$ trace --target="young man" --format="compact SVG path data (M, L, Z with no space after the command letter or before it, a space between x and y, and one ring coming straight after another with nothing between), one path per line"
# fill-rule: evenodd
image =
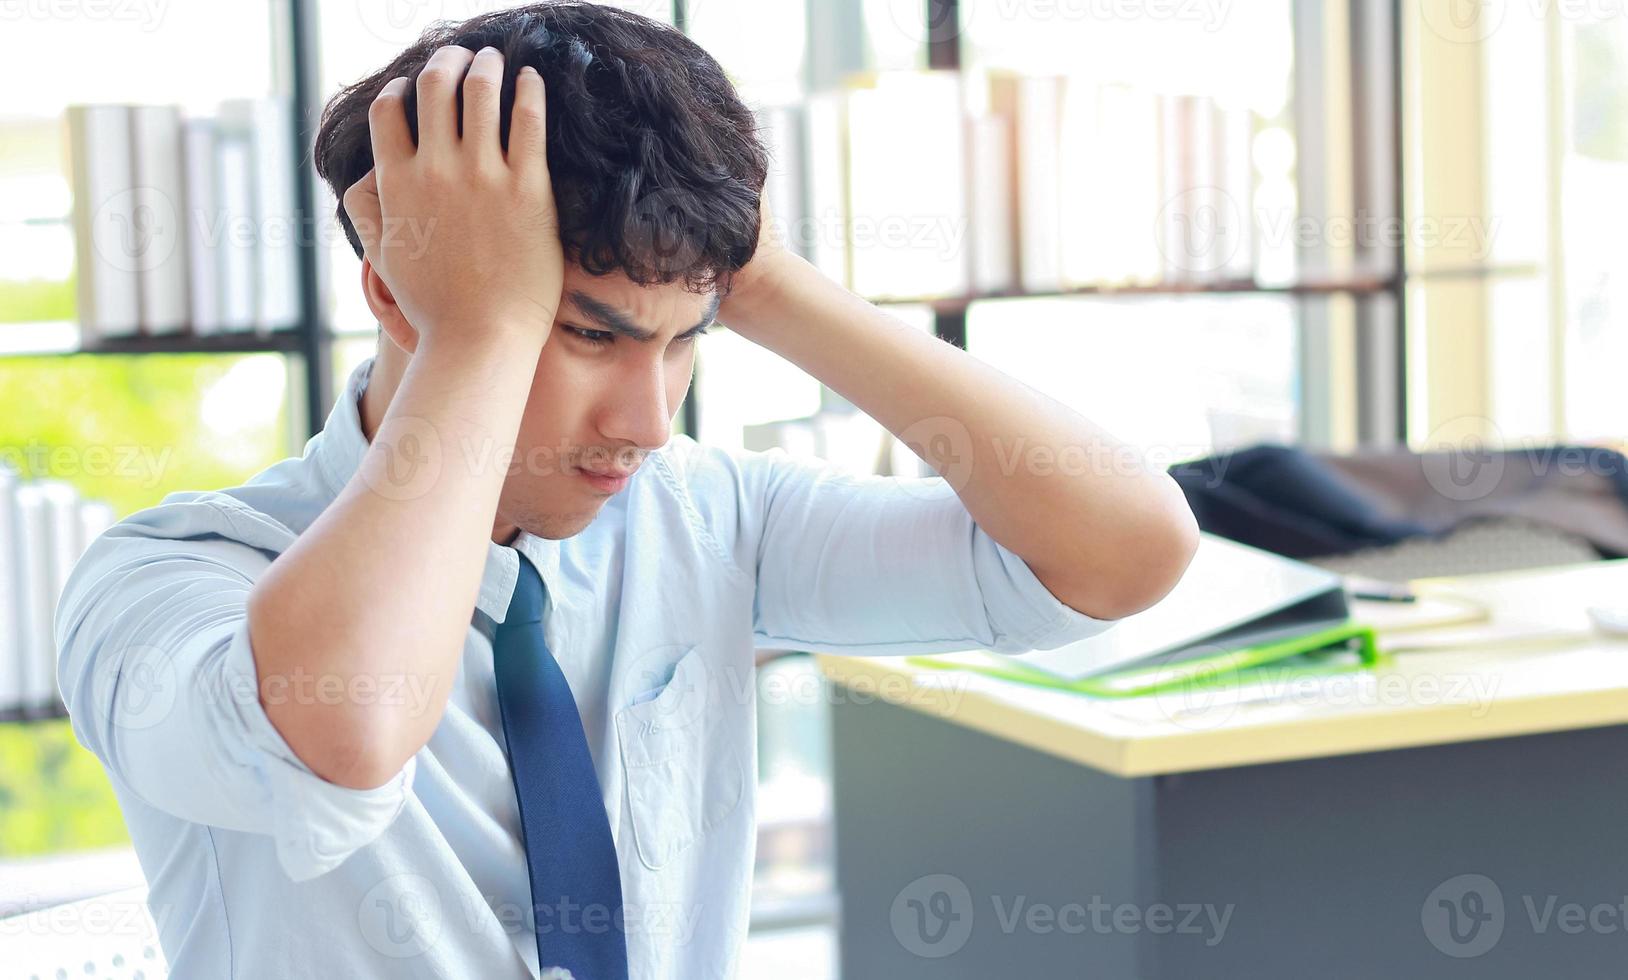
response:
M983 647L1013 653L1075 641L1159 600L1182 574L1196 546L1196 527L1177 488L1088 421L983 364L880 313L781 247L759 210L766 162L746 110L714 61L675 30L607 7L547 2L440 28L329 104L317 142L317 167L338 193L382 340L301 458L282 461L236 489L175 494L107 531L77 567L59 607L60 683L79 737L109 769L151 889L150 900L175 977L527 977L558 967L581 979L728 977L746 932L754 838L754 646L886 655ZM694 335L714 320L803 367L922 451L941 479L852 478L778 453L724 453L669 434L694 366Z

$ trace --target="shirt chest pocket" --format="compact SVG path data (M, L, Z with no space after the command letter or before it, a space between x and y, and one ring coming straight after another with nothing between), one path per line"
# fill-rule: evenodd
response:
M703 654L694 646L682 649L669 680L655 695L623 709L615 716L627 790L627 800L636 848L642 864L658 871L735 810L741 799L744 779L739 752L729 737L731 729L717 679L710 676Z

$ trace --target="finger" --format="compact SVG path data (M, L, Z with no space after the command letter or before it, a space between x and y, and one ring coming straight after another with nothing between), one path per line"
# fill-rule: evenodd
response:
M365 255L377 266L380 256L380 243L382 239L381 208L377 185L377 172L374 168L346 190L342 202L347 216L362 241Z
M503 55L494 47L484 47L476 54L463 81L463 141L466 148L495 159L501 156L498 140L498 126L500 114L500 99L504 68Z
M408 89L408 78L398 77L386 82L369 107L368 116L374 166L388 169L399 161L411 158L415 152L405 112L405 96Z
M446 45L436 50L418 76L416 86L420 153L426 150L433 154L451 150L457 145L457 89L475 54L460 45Z
M520 70L516 78L508 150L508 159L511 170L528 179L542 179L547 177L546 143L546 92L542 77L536 69L528 65Z

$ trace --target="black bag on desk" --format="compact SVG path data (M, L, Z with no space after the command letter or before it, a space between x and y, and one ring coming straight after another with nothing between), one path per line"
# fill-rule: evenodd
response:
M1392 544L1414 537L1443 534L1474 518L1511 518L1541 523L1587 540L1605 558L1628 557L1628 456L1600 447L1550 446L1511 450L1414 453L1406 450L1374 450L1346 456L1312 453L1294 447L1267 444L1178 464L1169 471L1182 488L1203 530L1293 558L1323 557Z

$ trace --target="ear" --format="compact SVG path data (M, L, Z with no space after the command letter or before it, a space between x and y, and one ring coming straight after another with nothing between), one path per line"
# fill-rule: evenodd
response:
M389 288L373 267L368 259L364 257L361 266L361 283L365 299L382 330L396 346L410 354L416 351L418 332L408 322L396 302Z

